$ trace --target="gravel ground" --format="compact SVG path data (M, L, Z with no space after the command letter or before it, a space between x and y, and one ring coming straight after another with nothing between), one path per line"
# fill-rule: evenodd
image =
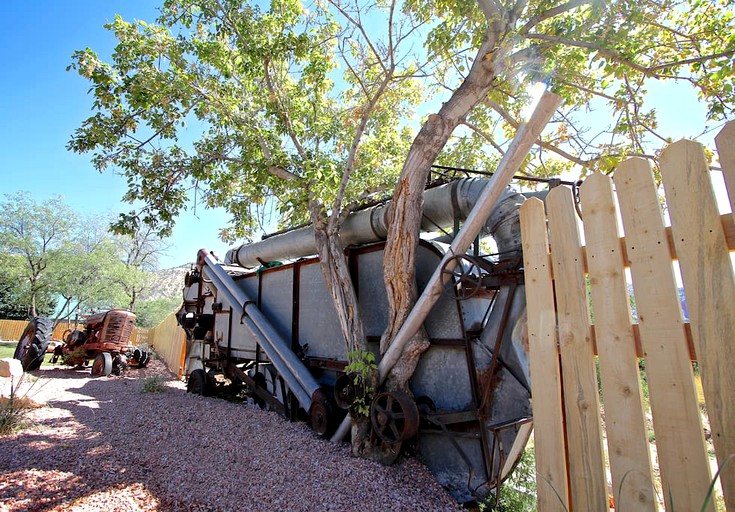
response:
M49 404L29 413L33 426L17 434L0 438L0 511L20 510L43 511L281 511L349 510L354 511L419 511L462 510L416 459L408 458L388 467L350 456L349 444L334 445L315 436L305 424L289 422L255 406L187 394L183 383L176 380L158 360L147 368L130 370L121 377L90 378L89 369L43 368L33 374L41 377L27 394L36 402ZM159 393L142 392L146 378L156 375L166 377L166 389Z

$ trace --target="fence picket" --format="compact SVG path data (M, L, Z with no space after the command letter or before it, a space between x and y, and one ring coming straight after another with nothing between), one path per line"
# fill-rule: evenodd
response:
M630 306L611 179L607 176L597 173L587 178L579 190L583 214L587 261L592 298L597 350L599 356L602 390L604 402L609 461L616 508L655 511L656 505L643 405L635 342L631 324Z
M646 357L646 370L664 498L668 510L700 510L709 481L709 471L693 376L676 283L659 201L650 164L645 159L633 158L620 164L614 173L622 217L638 315L641 341Z
M541 512L569 510L568 489L564 437L562 394L556 331L556 315L554 303L553 287L548 248L548 240L543 202L534 197L525 202L520 211L526 286L531 286L534 292L526 295L533 411L539 421L534 423L534 437L537 479L537 509Z
M732 370L735 366L735 353L731 348L732 337L735 332L735 278L712 187L708 174L708 165L702 146L695 142L683 140L671 145L663 151L660 160L676 249L680 262L695 348L697 353L715 450L722 471L720 475L727 509L735 511L735 465L731 463L724 467L725 462L735 451L735 386L732 377Z
M581 511L590 510L608 510L607 487L605 473L595 364L587 301L579 298L587 298L585 277L576 216L570 189L557 186L548 193L547 200L554 280L556 289L557 308L569 462L569 478L571 486L571 502L573 509Z
M716 136L715 141L724 178L729 197L731 208L731 212L735 212L735 121L729 121L724 127Z

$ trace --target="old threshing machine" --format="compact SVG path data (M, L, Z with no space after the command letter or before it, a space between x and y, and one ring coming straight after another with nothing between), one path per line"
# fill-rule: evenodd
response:
M525 302L518 209L526 197L508 189L496 204L471 252L454 256L457 266L444 273L445 291L423 323L432 345L422 356L410 383L411 397L378 389L370 406L373 444L388 462L404 447L410 447L457 500L466 503L486 494L513 470L531 431L530 385L526 342L513 330L524 318ZM316 255L313 231L309 227L286 232L229 251L224 262L204 249L199 252L197 264L186 277L180 322L187 332L186 368L189 391L205 395L230 386L248 388L256 401L293 418L305 417L319 434L329 436L360 393L345 373L348 355ZM340 230L370 348L380 362L379 341L388 321L388 305L383 276L383 257L388 203L353 213ZM424 196L424 232L417 252L416 277L420 291L439 265L457 227L472 209L488 180L464 178L427 189ZM492 255L481 255L480 246L493 245Z

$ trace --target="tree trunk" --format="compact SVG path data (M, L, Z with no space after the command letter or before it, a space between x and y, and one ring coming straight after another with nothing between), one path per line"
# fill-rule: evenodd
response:
M492 87L500 52L494 51L505 32L499 26L493 25L481 47L469 75L448 101L443 105L438 114L431 115L413 142L403 168L391 205L388 236L384 257L384 276L390 309L388 326L381 339L381 354L385 352L413 307L418 295L415 277L415 257L418 244L423 208L423 194L427 178L432 164L461 120L469 113L472 108L485 98ZM408 381L412 376L421 355L429 346L428 337L422 328L407 344L398 362L387 376L386 388L408 391Z
M348 352L367 352L367 345L362 320L359 314L358 299L351 278L342 242L339 235L339 225L334 232L330 232L324 216L312 207L312 220L314 227L316 245L320 261L320 265L326 285L334 304L341 331L345 337ZM354 455L372 459L373 448L369 438L370 430L369 418L362 416L352 416L352 450ZM373 388L378 384L377 370L367 380L366 385Z

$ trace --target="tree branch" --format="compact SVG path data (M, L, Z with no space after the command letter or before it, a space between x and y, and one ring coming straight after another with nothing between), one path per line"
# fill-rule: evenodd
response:
M532 17L519 29L519 34L526 35L530 30L540 23L546 20L583 5L587 5L591 4L591 0L569 0L568 2L547 10Z

